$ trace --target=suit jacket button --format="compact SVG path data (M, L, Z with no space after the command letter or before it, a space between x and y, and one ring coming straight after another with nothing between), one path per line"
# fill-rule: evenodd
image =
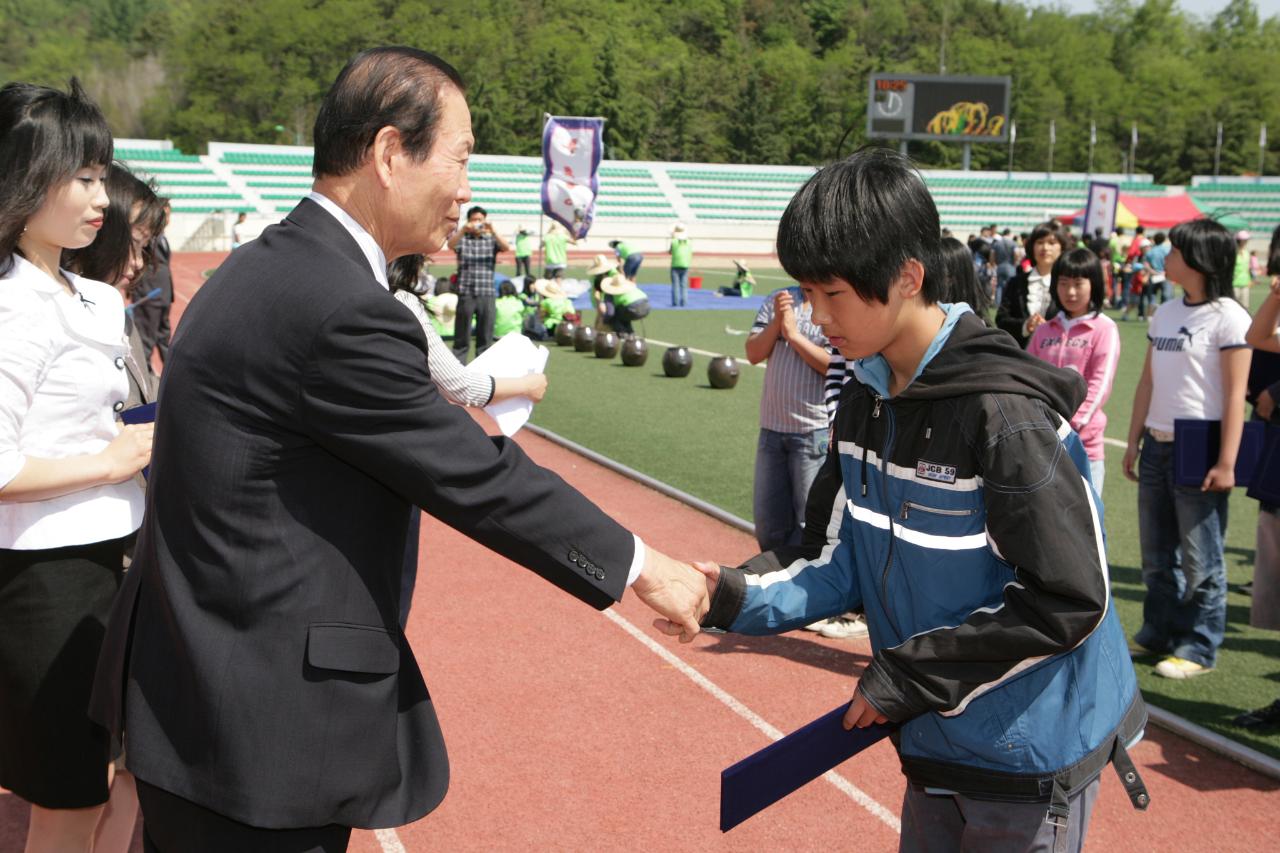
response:
M126 366L125 359L121 356L117 356L114 361L115 366L120 370L124 370Z
M122 401L118 401L113 404L112 408L114 412L119 413L123 411L125 407L125 403Z
M569 561L577 563L579 557L578 552L574 551L570 551L568 554Z
M596 570L594 577L599 580L603 580L605 577L604 571Z
M590 565L588 561L580 557L577 561L578 566L585 569L589 569Z

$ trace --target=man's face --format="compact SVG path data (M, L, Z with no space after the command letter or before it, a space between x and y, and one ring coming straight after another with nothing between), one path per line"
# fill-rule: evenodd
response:
M403 243L406 253L430 253L438 250L458 226L462 208L472 197L467 174L467 167L474 143L470 113L463 94L449 84L440 92L441 110L434 142L428 157L417 163L404 151L394 154L390 205L397 219L397 243Z
M473 231L478 232L482 231L486 220L486 215L479 212L473 212L468 218L468 225Z
M812 305L812 321L820 326L831 344L849 360L865 358L880 352L895 339L903 302L898 287L890 285L888 303L863 300L848 282L838 278L826 283L800 283L806 301Z

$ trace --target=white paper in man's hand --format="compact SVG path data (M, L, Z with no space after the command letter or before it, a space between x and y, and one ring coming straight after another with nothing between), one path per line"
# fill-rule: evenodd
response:
M502 337L470 364L476 368L496 378L518 378L534 373L543 373L549 356L547 348L533 343L530 339L516 331ZM528 421L533 409L533 402L529 397L519 396L488 405L483 409L497 424L504 436L512 436Z

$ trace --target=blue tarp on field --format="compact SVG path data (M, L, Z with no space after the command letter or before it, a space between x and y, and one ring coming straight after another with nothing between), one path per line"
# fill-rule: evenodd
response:
M686 304L682 310L743 310L758 311L766 296L757 294L750 297L723 297L716 295L717 291L704 289L687 289L686 294ZM641 289L648 295L652 310L673 310L671 302L671 287L669 283L662 284L640 284ZM574 299L575 308L582 310L591 308L590 295L587 291Z

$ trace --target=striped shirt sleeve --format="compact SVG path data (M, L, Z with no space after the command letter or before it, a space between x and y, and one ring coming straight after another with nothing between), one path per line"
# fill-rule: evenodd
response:
M482 372L462 365L436 331L421 300L407 291L396 291L395 298L410 309L418 320L426 336L428 347L428 365L430 377L445 398L458 405L477 407L487 405L492 398L494 387L494 378Z

